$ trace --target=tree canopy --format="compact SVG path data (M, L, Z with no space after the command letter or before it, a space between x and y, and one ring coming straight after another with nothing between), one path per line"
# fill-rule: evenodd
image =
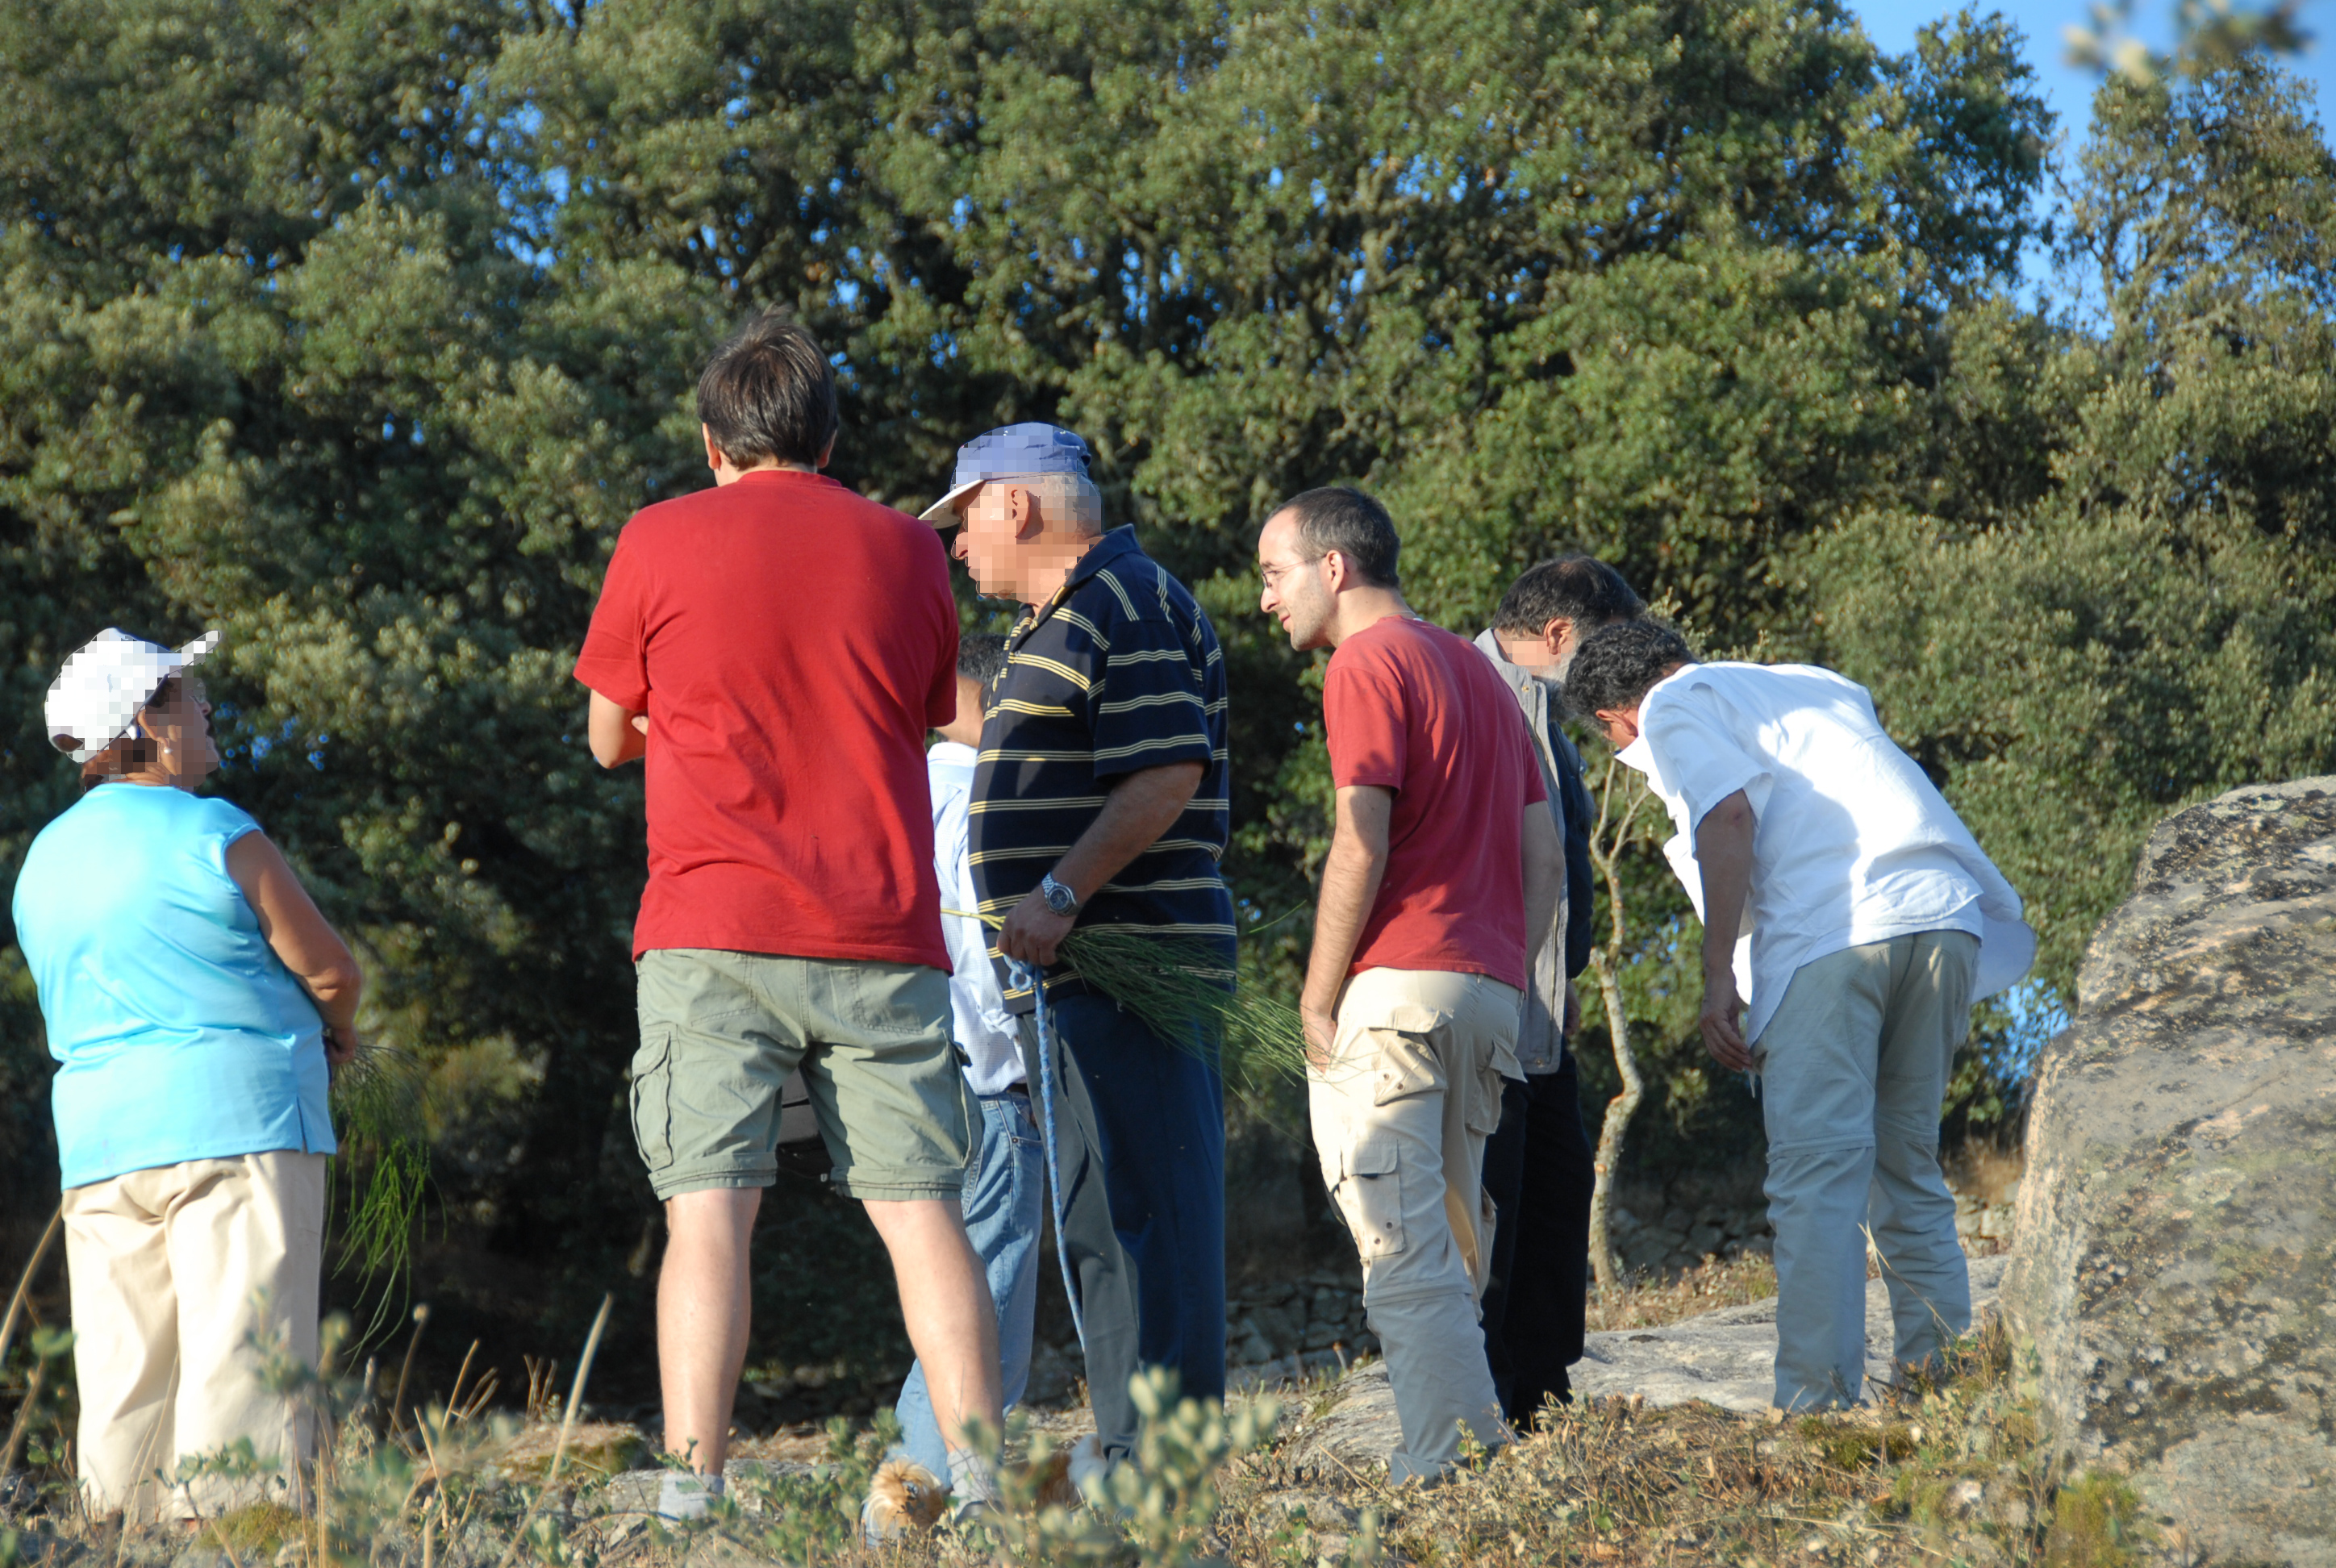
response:
M1833 0L1327 6L1277 0L0 0L0 873L74 787L40 733L40 696L64 653L107 623L172 639L218 626L221 790L256 813L365 952L383 1028L436 1064L442 1188L504 1253L556 1261L580 1231L623 1252L649 1213L620 1114L632 1005L626 939L642 874L639 781L590 765L570 666L618 528L641 504L703 484L688 395L698 359L750 308L792 307L836 355L846 407L837 477L912 510L940 492L958 443L1015 418L1057 419L1088 435L1112 512L1203 595L1232 662L1237 892L1261 914L1301 904L1328 828L1315 674L1253 610L1252 531L1282 496L1319 482L1368 484L1396 511L1415 605L1473 633L1516 570L1562 548L1602 554L1714 648L1831 661L1862 682L2039 911L2047 984L2062 989L2158 812L2242 779L2336 769L2330 703L2332 169L2288 83L2251 56L2172 84L2110 83L2076 161L2057 272L2026 293L2054 130L2007 23L1966 13L1889 56ZM1688 913L1650 854L1634 881L1645 947L1634 977L1681 1137L1712 1115L1673 963ZM36 1014L14 950L0 947L17 1179L44 1180Z

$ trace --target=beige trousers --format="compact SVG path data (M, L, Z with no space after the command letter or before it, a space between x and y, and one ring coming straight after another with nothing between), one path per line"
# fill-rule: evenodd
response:
M1389 1460L1393 1479L1440 1475L1459 1454L1463 1429L1489 1446L1507 1440L1484 1347L1477 1300L1491 1264L1494 1208L1481 1181L1484 1144L1500 1123L1503 1077L1514 1075L1522 993L1475 973L1373 969L1351 979L1341 995L1330 1063L1309 1076L1310 1120L1323 1175L1360 1255L1367 1317L1385 1355L1405 1444Z
M133 1520L216 1514L269 1496L300 1502L299 1463L310 1456L314 1422L307 1408L265 1388L258 1340L313 1367L318 1357L318 1307L326 1155L273 1152L141 1170L67 1191L63 1197L81 1412L78 1444L81 1483L92 1513L125 1512ZM263 1474L206 1475L181 1487L157 1484L156 1475L175 1479L181 1463L217 1454L248 1438Z

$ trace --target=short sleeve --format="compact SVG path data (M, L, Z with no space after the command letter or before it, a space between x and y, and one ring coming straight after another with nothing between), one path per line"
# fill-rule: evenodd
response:
M1769 765L1738 741L1722 709L1722 699L1709 686L1690 678L1651 694L1641 708L1641 729L1656 765L1657 774L1687 804L1689 833L1715 805L1740 789L1764 801Z
M241 838L261 831L258 823L240 807L219 797L198 797L200 809L199 842L202 864L235 891L238 900L242 897L226 862L227 852Z
M935 538L936 545L928 554L937 568L930 575L929 612L935 628L937 658L928 692L925 709L928 726L936 730L951 722L956 714L957 691L956 678L961 633L959 611L950 583L947 554L931 530L915 522L916 531Z
M647 711L649 687L646 659L645 631L647 584L628 530L621 535L604 578L603 585L573 675L577 680L634 714Z
M960 637L952 600L948 624L941 638L942 649L928 695L926 715L929 728L938 729L954 721L958 702L956 675Z
M1109 648L1087 694L1094 774L1098 783L1147 768L1189 762L1209 765L1214 753L1194 657L1166 618L1115 620L1107 630Z
M1324 720L1334 784L1338 788L1369 785L1401 791L1407 774L1406 705L1393 669L1373 647L1350 647L1333 657L1324 678Z

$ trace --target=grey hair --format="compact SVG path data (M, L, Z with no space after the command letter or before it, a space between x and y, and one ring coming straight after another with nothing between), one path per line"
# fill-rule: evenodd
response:
M1050 520L1061 519L1082 525L1087 531L1102 532L1104 508L1100 490L1086 475L1057 472L1000 476L997 482L1020 486L1032 492L1039 500L1043 516Z

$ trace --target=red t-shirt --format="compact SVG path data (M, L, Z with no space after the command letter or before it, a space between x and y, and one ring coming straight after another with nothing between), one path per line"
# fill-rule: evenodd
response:
M646 757L648 875L634 933L634 950L696 947L771 954L952 966L942 936L923 738L953 716L959 625L944 547L935 531L820 475L759 470L735 482L645 508L621 531L574 676L596 692L650 719Z
M1482 973L1523 990L1527 981L1520 823L1526 805L1547 799L1517 699L1472 644L1431 624L1391 616L1348 638L1335 649L1325 675L1324 714L1333 778L1337 786L1376 785L1393 790L1387 862L1377 897L1362 930L1349 974L1375 968Z

